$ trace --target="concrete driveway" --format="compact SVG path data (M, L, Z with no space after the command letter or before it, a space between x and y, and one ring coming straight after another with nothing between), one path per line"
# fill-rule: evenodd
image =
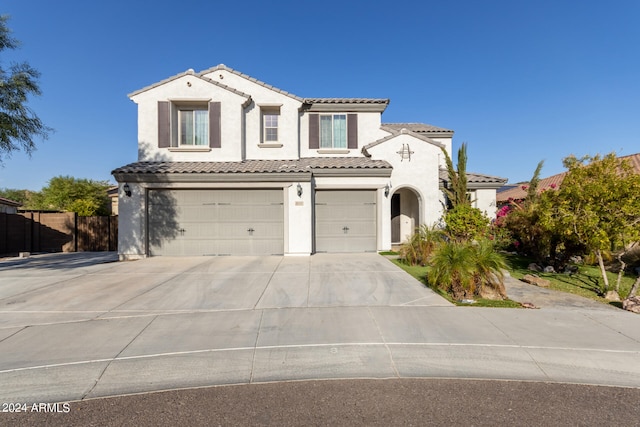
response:
M374 254L317 255L310 257L241 257L153 258L129 262L116 262L114 253L91 254L59 254L0 262L0 392L3 401L50 402L177 388L307 379L344 378L392 378L423 377L512 379L618 385L640 387L640 317L629 312L592 308L524 310L454 307L381 256Z

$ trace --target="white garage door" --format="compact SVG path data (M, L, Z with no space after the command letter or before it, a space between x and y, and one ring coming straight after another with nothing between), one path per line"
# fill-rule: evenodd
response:
M203 255L267 255L284 254L283 201L283 190L251 190L239 189L237 190L150 190L148 197L149 208L148 212L149 248L150 255L190 256Z
M377 248L376 227L376 190L350 190L346 191L320 190L316 192L315 208L316 222L316 252L375 252Z

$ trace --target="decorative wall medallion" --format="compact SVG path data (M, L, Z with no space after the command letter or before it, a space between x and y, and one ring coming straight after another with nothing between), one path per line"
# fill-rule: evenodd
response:
M410 150L410 148L409 144L403 144L402 148L401 150L397 152L400 156L402 162L404 159L408 159L408 161L411 161L411 155L415 152Z

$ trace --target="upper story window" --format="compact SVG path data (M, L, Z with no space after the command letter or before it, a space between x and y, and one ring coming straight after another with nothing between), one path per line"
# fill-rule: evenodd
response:
M221 103L208 100L171 100L169 101L158 101L158 147L173 150L202 151L221 147Z
M177 106L177 110L179 125L178 146L205 146L209 145L209 137L208 133L209 127L209 115L207 106L204 108L187 107L183 108Z
M347 114L328 114L326 115L320 115L319 131L320 135L320 148L347 148Z
M262 128L260 131L260 142L262 147L282 147L280 140L280 105L270 104L260 105L260 121Z
M279 123L280 109L276 107L262 107L262 142L269 144L277 143L279 140Z

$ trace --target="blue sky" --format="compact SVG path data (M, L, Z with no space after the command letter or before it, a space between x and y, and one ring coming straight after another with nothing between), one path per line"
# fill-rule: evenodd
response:
M110 170L137 160L137 110L126 94L191 68L200 71L221 63L301 97L363 97L388 98L392 101L383 115L383 122L422 122L454 130L454 152L465 141L468 145L468 170L508 178L511 183L529 179L538 161L545 159L544 177L561 172L563 156L617 152L620 156L640 152L640 1L587 2L578 0L412 1L345 0L305 1L148 1L128 0L93 1L4 0L0 13L12 15L8 24L22 44L20 50L0 52L2 65L25 60L41 72L41 95L28 104L54 132L30 158L19 151L6 160L0 170L0 187L38 190L56 175L112 181Z

